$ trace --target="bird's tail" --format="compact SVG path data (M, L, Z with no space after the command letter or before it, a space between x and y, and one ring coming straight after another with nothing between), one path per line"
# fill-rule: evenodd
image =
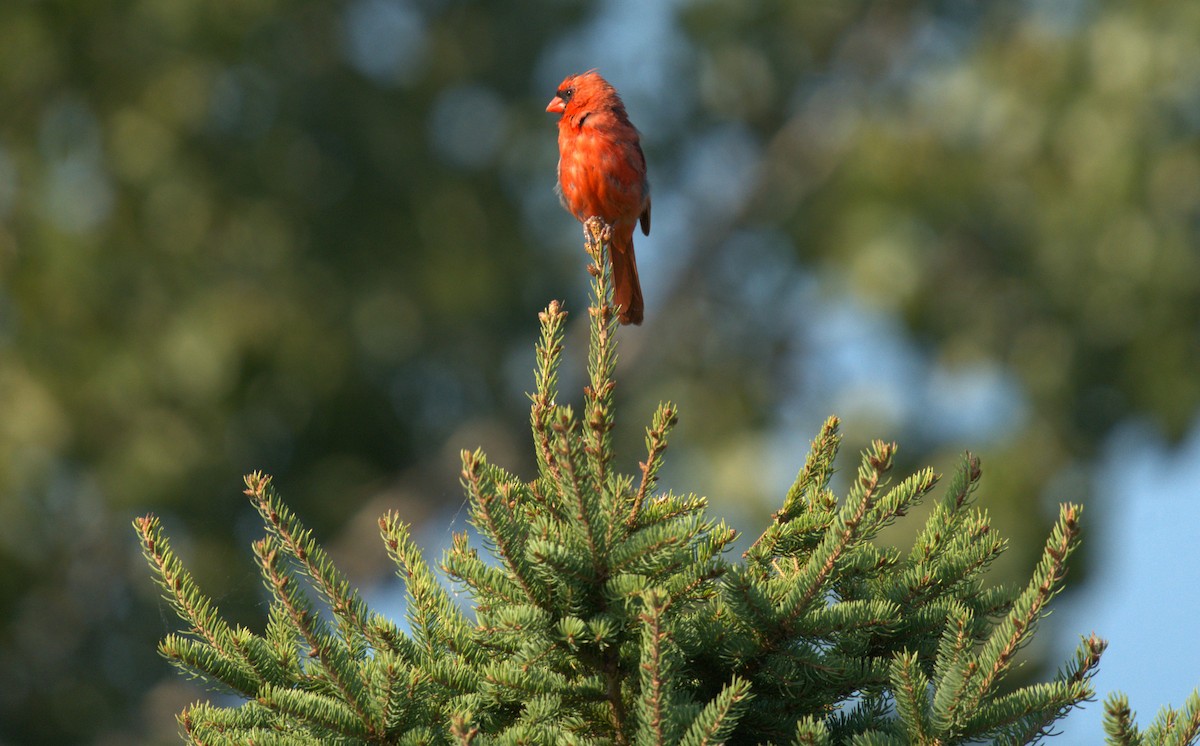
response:
M629 233L622 235L622 231L614 231L610 253L613 281L613 299L615 304L620 306L619 323L641 325L643 318L643 301L633 244L631 227Z

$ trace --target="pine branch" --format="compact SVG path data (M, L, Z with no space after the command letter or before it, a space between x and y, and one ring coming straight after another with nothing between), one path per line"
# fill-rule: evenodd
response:
M256 542L253 547L269 589L282 604L289 619L306 644L309 657L320 664L319 670L312 677L315 682L325 682L364 726L371 740L376 740L383 730L381 708L366 696L366 686L352 657L353 647L328 632L290 571L281 562L280 548L270 536ZM328 709L315 702L310 714L323 722L331 716ZM360 730L339 730L344 736L357 736Z
M643 626L640 672L642 696L639 702L638 719L641 724L635 743L639 746L662 746L669 743L669 717L667 710L670 704L668 690L672 672L666 660L666 631L663 617L670 602L665 594L651 590L642 595L645 610L640 616Z
M382 742L371 728L361 712L347 705L337 697L286 687L275 687L267 686L261 690L258 699L259 703L279 712L287 718L319 727L319 732L339 733L342 737Z
M187 675L198 678L208 683L217 683L245 697L254 697L265 683L234 656L224 655L208 643L169 633L159 644L159 652Z
M232 643L232 631L211 600L200 591L192 576L171 549L158 518L150 515L135 519L133 523L141 541L143 553L155 573L155 580L163 591L163 597L182 619L191 626L191 634L203 641L226 660L234 661L240 658ZM252 672L238 665L239 674L253 679Z
M931 719L935 731L943 738L952 741L960 735L956 719L959 713L967 709L962 703L967 694L968 686L979 665L969 657L974 641L972 634L973 614L959 602L948 611L945 627L940 639L933 669L933 680L935 687Z
M479 727L474 725L469 725L465 717L459 716L453 716L451 724L451 733L454 738L456 743L460 746L470 746L474 741L480 732Z
M1085 682L1057 682L1036 683L1006 695L988 700L974 713L965 726L966 732L990 735L997 743L1016 744L1035 744L1051 733L1050 728L1061 713L1090 698L1093 693Z
M1001 587L975 592L968 589L981 585L982 574L1006 547L1006 542L992 528L986 514L970 508L972 495L981 475L978 459L968 452L953 478L946 494L932 512L908 556L908 570L898 575L892 599L907 606L917 606L935 601L949 589L963 590L962 601L973 600L972 608L977 614L986 615L1008 610L1015 596Z
M1133 723L1134 714L1129 706L1128 698L1122 693L1111 694L1105 704L1104 730L1108 738L1108 743L1114 746L1141 746L1143 739L1139 730Z
M613 374L616 362L615 336L618 320L611 303L612 293L609 256L612 229L598 218L591 218L585 224L586 251L594 263L587 268L593 279L593 295L600 302L589 310L594 318L590 326L590 339L588 361L589 384L584 391L584 406L587 428L584 432L584 452L588 457L589 470L592 478L602 490L609 484L609 471L612 459L611 434L614 424L612 405L612 396L615 385Z
M1018 718L1004 711L1011 707L1001 698L990 706L1000 715L997 727L1008 736L1009 742L1016 744L1033 744L1052 734L1052 728L1055 722L1066 716L1071 709L1082 702L1094 700L1095 694L1090 682L1097 671L1100 658L1108 643L1093 635L1082 639L1074 660L1060 671L1053 685L1047 688L1040 700L1033 696L1024 699L1012 695L1012 709L1023 708L1027 713ZM981 725L989 720L991 715L984 713L979 716Z
M836 416L830 416L823 424L819 433L812 443L804 465L786 494L782 508L773 517L776 524L783 523L793 518L800 512L812 506L817 492L826 489L834 471L833 465L842 440L839 430L841 422Z
M448 652L463 653L469 648L469 626L457 606L440 584L411 538L408 526L400 520L396 513L389 511L379 521L379 528L389 556L397 567L397 574L405 584L408 600L408 616L424 661L431 663L438 660Z
M524 592L507 574L500 569L483 561L476 550L470 547L468 535L464 532L457 532L452 535L452 545L450 550L442 560L441 568L450 579L467 587L478 601L478 610L487 610L495 603L523 603L526 599Z
M291 556L296 559L339 623L343 637L350 644L354 654L361 654L367 645L380 646L384 640L376 635L376 628L367 623L369 613L365 603L342 574L336 568L308 530L303 528L294 514L284 505L271 485L271 478L258 471L246 477L246 493L272 533Z
M322 743L321 739L306 732L300 728L285 728L279 715L253 701L238 709L214 707L207 703L197 703L184 710L177 718L183 735L187 742L196 746L243 746L247 744L273 744L279 746L318 746Z
M916 654L902 653L893 658L889 673L889 677L899 719L905 728L907 737L912 744L928 744L935 743L930 733L933 729L929 719L929 680L921 668Z
M1184 746L1195 743L1200 737L1200 692L1194 690L1186 701L1183 710L1177 710L1169 706L1163 708L1146 730L1143 736L1145 743L1167 746Z
M266 681L279 681L281 666L269 656L263 648L253 644L246 630L232 630L209 598L201 592L192 577L172 550L157 518L151 515L134 520L134 525L140 536L144 555L154 569L158 583L164 592L164 597L180 617L191 626L190 633L195 639L170 634L159 644L159 652L187 674L201 678L207 683L222 685L251 698Z
M558 472L551 439L550 428L557 408L556 401L558 394L558 369L561 362L562 344L567 314L558 301L551 301L546 310L540 313L541 335L535 353L536 364L535 373L535 392L529 395L532 402L531 413L531 423L539 472L547 475L551 482L562 477Z
M593 479L586 466L587 460L584 455L585 443L578 435L576 423L569 409L563 409L552 426L555 462L561 478L559 486L567 516L581 530L586 540L587 552L584 556L589 560L593 571L593 581L603 574L601 569L606 551L600 540L604 533L599 502L603 485Z
M827 584L839 561L858 542L871 533L874 527L865 520L876 508L877 494L885 474L891 469L894 446L876 440L871 450L864 454L855 486L821 544L794 579L793 589L780 604L778 630L767 639L775 640L787 635L794 626L798 617L809 610Z
M793 746L829 746L830 740L828 731L823 720L810 715L798 720L796 731L792 741Z
M709 746L725 743L736 727L752 696L750 684L746 680L735 677L700 713L679 742L681 746Z
M460 453L463 465L462 479L470 498L476 525L487 541L492 542L496 549L496 554L503 560L510 578L521 588L529 602L540 605L547 604L547 592L535 579L535 572L526 562L527 534L521 524L526 517L516 512L520 502L518 495L528 491L514 479L503 481L498 480L481 452L464 451Z
M773 515L773 522L743 555L749 566L764 578L769 574L769 566L773 557L789 553L778 546L786 533L796 534L794 530L789 532L789 528L793 527L808 514L809 520L805 523L815 532L824 530L834 518L835 501L827 499L818 499L818 493L827 489L829 481L833 473L833 462L841 442L841 437L838 432L839 420L834 416L825 421L820 432L811 445L809 454L803 467L785 496L783 507ZM815 520L809 511L819 511Z
M662 465L664 453L667 447L667 439L670 431L677 424L678 418L675 408L669 402L660 404L653 417L652 423L646 432L647 460L638 464L641 470L641 480L626 520L626 525L631 528L636 526L648 494L652 492L657 484L657 475Z
M1060 510L1060 516L1052 531L1041 560L1028 587L1015 601L1012 610L989 639L979 657L978 669L981 674L974 684L974 694L963 702L966 710L974 709L1010 667L1016 652L1031 638L1033 630L1050 600L1060 589L1059 584L1066 570L1065 562L1077 544L1079 530L1078 521L1081 507L1066 503Z

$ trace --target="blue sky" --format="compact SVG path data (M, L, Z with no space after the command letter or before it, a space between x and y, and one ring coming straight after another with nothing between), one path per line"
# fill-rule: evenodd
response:
M1054 627L1061 659L1070 654L1080 635L1093 631L1110 642L1094 684L1101 700L1115 689L1126 692L1143 728L1163 705L1181 707L1192 690L1200 684L1200 649L1189 643L1200 615L1200 544L1195 536L1200 519L1200 423L1194 426L1185 441L1172 448L1151 426L1132 422L1117 430L1109 440L1097 469L1098 490L1091 498L1084 537L1092 563L1083 592L1059 601ZM1104 708L1098 703L1070 715L1060 743L1098 743Z

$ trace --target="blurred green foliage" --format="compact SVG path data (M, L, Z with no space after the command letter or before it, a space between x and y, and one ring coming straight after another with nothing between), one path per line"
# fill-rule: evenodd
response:
M1013 503L1006 530L1025 535L1042 519L1037 497L1051 479L1059 491L1085 496L1087 465L1111 428L1130 418L1148 419L1173 439L1194 425L1200 402L1200 83L1200 5L1180 2L880 3L744 3L713 0L686 11L687 26L701 46L697 86L707 116L746 127L761 147L758 178L743 211L744 222L786 232L800 262L813 268L824 285L854 294L866 305L902 319L937 366L952 371L997 364L1016 377L1026 402L1015 428L985 451L985 468L1005 484L991 487ZM920 413L903 422L881 424L912 428L921 420ZM901 430L900 444L915 442Z
M252 468L271 469L302 492L301 509L326 528L336 528L401 471L435 454L448 434L465 421L509 407L512 422L525 420L524 404L507 390L502 362L517 338L533 338L530 318L554 287L554 277L530 270L536 263L497 165L511 137L544 124L537 97L527 97L533 54L554 24L577 11L559 2L508 9L440 4L280 2L63 2L6 2L0 9L0 397L0 551L1 665L7 678L0 699L0 741L60 743L107 733L136 742L138 699L165 672L149 646L164 624L121 535L128 515L154 507L187 528L193 554L218 594L236 587L231 612L256 621L254 579L234 570L240 474ZM429 116L458 90L500 107L495 119L456 133L472 142L483 128L496 134L491 146L454 161L460 142L439 147ZM541 181L549 192L554 148L549 127Z
M701 0L672 7L576 2L485 3L462 0L215 0L21 0L0 4L0 671L0 740L13 743L173 741L172 713L189 698L152 650L167 623L125 531L131 514L161 513L189 564L231 617L262 625L240 549L252 522L235 487L250 469L271 471L318 536L343 536L343 554L383 554L354 540L354 519L415 495L453 509L462 500L440 450L504 443L522 458L535 312L553 297L582 308L583 275L578 228L553 200L554 127L541 110L562 74L598 65L622 90L645 139L655 191L655 233L646 244L647 326L624 333L622 395L647 412L661 398L681 403L677 489L703 491L741 511L768 510L749 498L778 489L769 467L771 434L794 425L785 412L813 412L797 432L808 433L832 407L795 365L813 354L807 309L819 311L842 296L906 325L916 349L946 371L994 364L1020 382L1021 414L986 443L965 443L928 427L921 408L900 419L870 407L842 413L852 436L896 438L918 462L973 446L983 453L999 529L1012 537L1045 533L1038 495L1048 481L1080 472L1114 424L1147 417L1175 436L1193 423L1200 400L1200 80L1200 6L1189 2L886 3ZM816 288L795 306L796 287Z

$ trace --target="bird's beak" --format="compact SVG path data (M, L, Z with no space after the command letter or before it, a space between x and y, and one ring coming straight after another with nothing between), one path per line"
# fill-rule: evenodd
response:
M565 111L566 104L561 97L555 96L550 102L546 108L546 112L553 113L561 113Z

